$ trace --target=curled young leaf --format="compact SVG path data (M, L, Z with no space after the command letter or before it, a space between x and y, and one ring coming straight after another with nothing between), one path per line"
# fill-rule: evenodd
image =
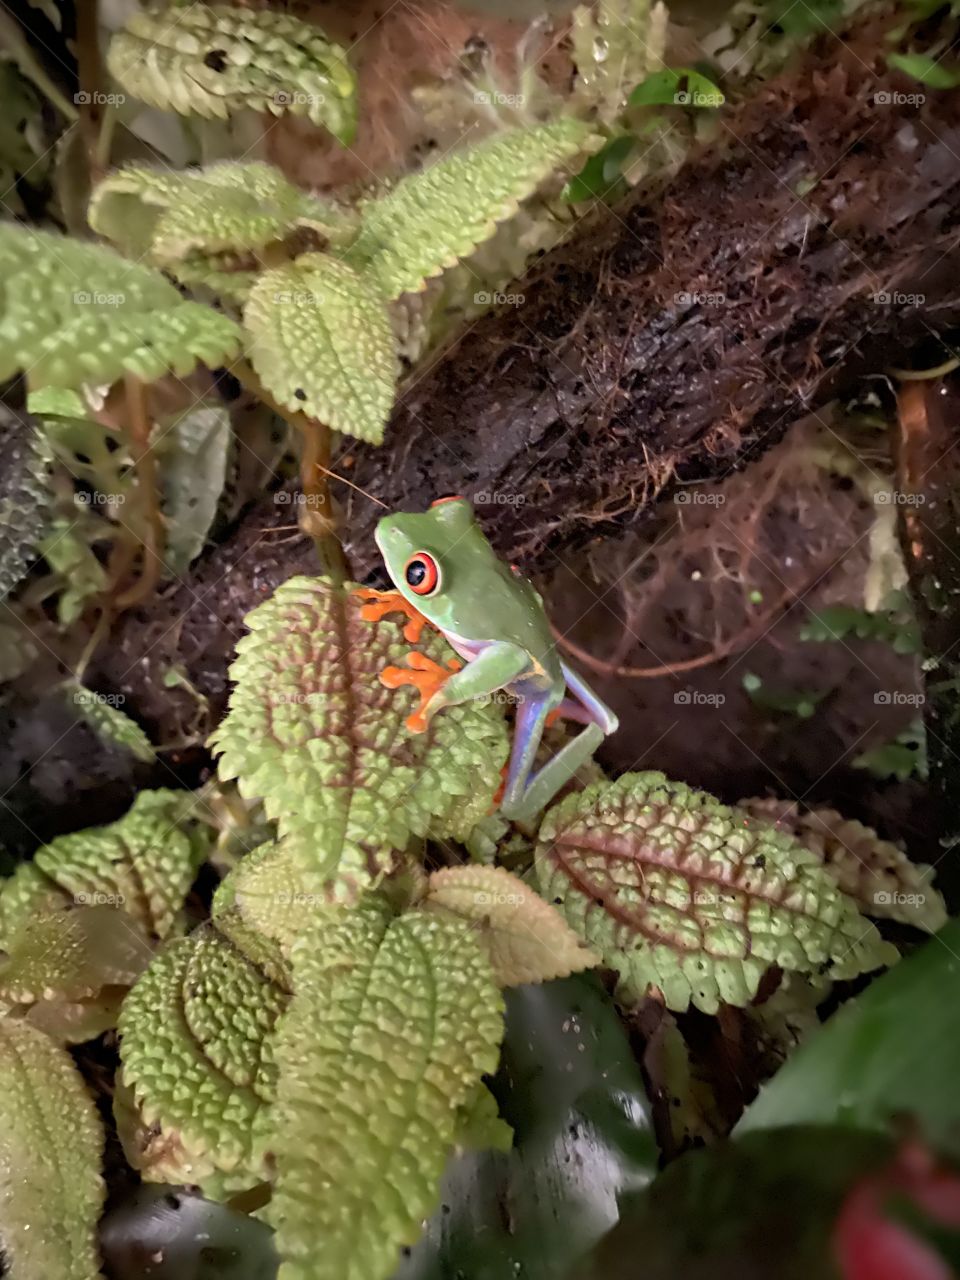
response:
M140 792L129 811L114 823L61 836L36 852L34 867L78 905L104 905L119 907L157 937L165 938L174 930L185 897L209 848L206 836L190 823L189 814L195 802L190 793L161 790ZM4 926L10 926L4 911Z
M683 1011L690 1003L711 1014L723 1002L744 1007L754 996L763 973L771 965L802 973L824 972L835 978L851 977L896 961L897 953L860 914L806 847L766 826L751 827L740 812L658 773L626 774L613 784L597 784L568 797L548 812L540 829L537 865L543 897L559 906L568 922L619 971L624 994L637 1000L652 986L659 989L668 1008Z
M150 1136L146 1147L133 1155L146 1178L200 1182L216 1171L240 1170L252 1180L265 1175L263 1149L257 1144L265 1123L262 1111L274 1096L276 1078L271 1037L275 1023L288 997L229 941L209 928L170 943L156 958L125 1000L119 1023L124 1080L132 1088L144 1133ZM166 1159L157 1159L158 1147Z
M385 301L374 282L329 255L310 252L292 263L263 272L251 291L244 310L250 361L265 387L287 408L300 411L333 429L378 444L393 403L397 371L394 337Z
M170 370L183 377L201 360L214 367L239 350L239 329L232 320L208 307L185 301L176 288L157 271L122 258L105 247L4 223L0 225L0 274L6 282L0 310L0 381L27 369L32 389L46 385L62 387L110 383L129 372L149 382Z
M231 675L235 683L228 713L210 740L220 755L220 777L237 779L244 798L263 798L267 816L277 821L279 834L296 859L300 880L296 891L346 902L384 878L413 834L464 837L491 805L508 749L501 709L493 705L463 704L436 715L425 733L412 735L404 722L412 709L409 689L387 690L378 678L384 667L398 664L412 650L394 616L371 623L361 616L363 602L351 587L337 588L324 579L297 577L281 585L272 597L246 617L251 633L239 642ZM426 628L412 648L440 666L452 655L439 633Z
M931 884L933 868L913 863L898 846L881 838L876 831L829 808L821 808L802 811L797 804L774 798L753 798L738 802L737 806L755 820L768 823L778 831L791 835L812 851L842 890L855 900L867 916L887 918L935 932L947 921L947 912L942 896Z
M441 869L430 876L428 894L423 904L428 908L456 915L473 924L479 940L487 946L497 981L502 986L541 982L568 976L599 964L600 956L589 948L564 920L562 916L521 879L502 868L466 866Z
M0 1234L11 1278L21 1280L101 1280L95 1228L105 1195L100 1170L103 1137L97 1111L68 1053L34 1027L8 1018L0 1019Z
M466 923L417 912L394 919L384 901L367 899L358 908L342 911L339 924L312 929L293 950L295 995L278 1029L277 1054L280 1076L273 1124L278 1176L270 1213L276 1228L282 1280L385 1280L396 1268L400 1246L413 1244L437 1201L443 1165L459 1134L460 1110L473 1100L482 1076L496 1068L503 1028L502 1001L487 960Z
M423 289L425 282L461 260L494 234L498 223L515 214L521 200L532 194L550 174L587 147L592 127L570 117L551 123L506 132L447 156L421 173L405 176L389 194L365 204L360 234L344 255L351 264L371 274L388 298Z
M344 144L352 141L356 128L356 84L343 49L327 40L319 30L295 17L281 12L196 3L163 11L134 13L125 30L114 36L107 55L108 69L126 91L153 106L186 114L224 118L244 106L278 115L289 113L306 117L327 129Z

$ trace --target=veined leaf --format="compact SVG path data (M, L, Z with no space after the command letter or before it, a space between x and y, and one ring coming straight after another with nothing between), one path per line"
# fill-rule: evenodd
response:
M343 243L355 234L358 218L350 212L323 201L291 184L277 168L261 162L227 162L202 169L179 172L144 166L130 166L108 175L93 192L89 213L90 227L134 256L149 255L157 263L174 265L192 256L256 250L290 235L298 228L310 229L334 243Z
M188 810L194 802L191 793L161 790L140 792L130 810L115 823L58 837L35 853L34 868L46 875L51 883L65 892L77 904L94 905L100 903L120 907L149 931L164 939L174 930L185 897L207 852L207 839L188 822ZM3 923L10 928L6 910Z
M384 902L366 899L358 908L342 911L340 925L311 930L294 949L295 995L278 1029L276 1058L280 1069L274 1141L278 1173L271 1214L282 1259L280 1280L386 1280L396 1266L400 1246L414 1243L439 1196L439 1180L458 1131L458 1111L472 1099L482 1076L495 1070L503 1031L502 1002L487 959L465 923L416 912L394 919Z
M287 408L301 411L335 430L378 444L393 403L397 369L393 333L384 299L374 283L325 253L303 254L296 262L264 272L253 287L244 310L250 360L264 386Z
M0 475L0 599L5 598L17 584L38 554L38 545L49 515L49 496L45 481L49 454L44 437L30 418L17 413L6 404L0 404L0 455L4 460Z
M394 617L371 623L361 617L362 600L349 589L339 590L323 579L297 577L281 585L273 597L246 617L251 633L239 642L231 676L236 683L228 713L210 741L221 756L220 777L237 779L244 798L263 798L265 810L296 857L303 891L345 901L380 881L413 834L464 837L490 807L508 749L500 708L472 703L448 709L434 717L426 733L411 735L404 722L412 707L410 690L387 690L378 679L383 667L398 664L411 648ZM413 648L440 665L452 655L439 633L427 628Z
M154 1130L148 1147L133 1155L146 1179L201 1182L216 1171L240 1171L252 1181L264 1175L262 1148L257 1144L265 1123L262 1111L273 1098L276 1080L271 1035L288 996L226 939L210 929L201 929L185 939L174 940L158 955L123 1003L119 1024L124 1080L132 1089L144 1131Z
M48 233L29 230L0 223L0 380L25 370L32 389L42 386L77 387L85 383L111 383L127 372L152 381L171 369L182 378L200 361L216 366L239 349L239 329L233 321L208 307L184 301L175 287L154 270L124 259L107 248Z
M303 116L326 128L343 143L352 141L356 128L356 82L343 49L327 40L319 30L295 17L275 11L240 9L225 5L193 4L152 13L134 13L125 30L114 36L107 55L108 69L125 90L152 106L200 116L227 118L230 112L246 107L279 115L287 113Z
M423 289L426 281L461 260L494 234L497 224L513 214L523 199L531 194L553 172L586 148L591 138L591 126L568 117L552 123L503 133L446 157L421 173L402 178L390 193L364 206L361 233L345 254L347 262L372 274L389 298Z
M738 802L737 806L750 816L794 837L816 854L824 867L843 891L855 900L866 915L891 919L935 932L946 922L947 914L942 895L932 887L933 868L913 863L895 844L880 838L876 831L855 820L848 820L835 810L824 808L801 811L797 804L779 799L754 798Z
M541 825L537 864L543 896L560 907L568 922L620 972L624 992L639 999L651 984L661 989L667 1008L683 1011L690 1003L711 1014L724 1002L744 1007L754 996L763 973L771 965L796 972L827 972L834 978L851 977L896 961L897 953L860 914L808 848L768 827L746 828L742 815L706 795L654 773L626 774L613 784L596 784L552 807Z
M521 879L502 868L466 866L441 869L430 876L425 907L464 918L475 926L478 939L488 947L497 982L502 986L541 982L568 976L599 964L601 956L589 949L558 913Z
M105 1195L99 1167L104 1139L96 1109L68 1053L36 1028L6 1017L0 1020L0 1233L12 1280L101 1280L95 1229Z

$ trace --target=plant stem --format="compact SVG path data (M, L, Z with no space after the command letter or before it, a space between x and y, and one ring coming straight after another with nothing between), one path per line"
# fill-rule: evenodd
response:
M331 433L328 426L312 422L311 429L303 431L301 459L301 483L306 509L301 519L301 526L313 539L320 559L326 573L337 587L342 585L348 575L343 549L337 533L336 519L329 487L329 465L331 458Z
M104 76L99 44L99 20L97 0L83 0L76 8L78 77L81 91L79 97L79 124L86 149L91 186L95 186L104 177L105 167L101 160L101 136L106 95L103 90Z
M312 538L325 573L339 586L349 577L349 569L337 529L337 521L329 487L332 436L328 427L301 413L290 410L278 402L263 386L253 369L243 360L230 368L233 374L247 390L300 433L302 439L301 462L301 481L306 512L300 519L301 528Z
M159 503L155 460L150 445L150 425L145 384L129 373L124 377L129 419L129 429L133 445L134 461L144 522L144 532L142 537L143 557L141 576L131 588L116 599L116 606L121 609L128 608L144 599L153 591L159 579L162 562L162 549L164 538L163 521Z

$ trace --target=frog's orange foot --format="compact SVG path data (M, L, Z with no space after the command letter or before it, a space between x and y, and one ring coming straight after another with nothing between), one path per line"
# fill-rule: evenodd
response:
M407 718L406 725L411 734L425 732L428 725L425 709L433 697L456 671L460 670L462 664L455 659L449 659L445 667L418 651L413 651L406 657L407 667L387 666L380 674L380 681L387 688L394 689L406 685L415 687L420 695L420 703L416 711Z
M403 631L404 638L409 642L415 644L419 642L423 628L429 621L411 605L402 594L396 591L382 592L372 588L359 587L353 593L370 602L361 606L360 615L364 621L377 622L389 613L402 612L407 618Z
M488 816L495 814L499 808L506 787L506 783L509 766L509 762L501 768L501 779L497 790L493 797L490 810L488 812Z

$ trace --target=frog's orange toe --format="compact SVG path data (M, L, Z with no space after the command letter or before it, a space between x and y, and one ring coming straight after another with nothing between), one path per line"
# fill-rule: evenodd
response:
M380 680L385 687L393 689L406 685L414 687L420 695L420 705L406 720L407 729L414 734L423 732L428 728L429 718L425 713L427 706L435 694L461 665L457 660L449 659L446 668L419 651L413 651L406 656L407 668L390 665L381 671Z
M376 623L389 613L400 612L406 615L408 619L403 628L404 638L409 642L415 644L419 642L423 629L428 620L421 614L397 591L381 592L372 588L358 587L353 593L367 601L360 609L360 615L363 620Z

